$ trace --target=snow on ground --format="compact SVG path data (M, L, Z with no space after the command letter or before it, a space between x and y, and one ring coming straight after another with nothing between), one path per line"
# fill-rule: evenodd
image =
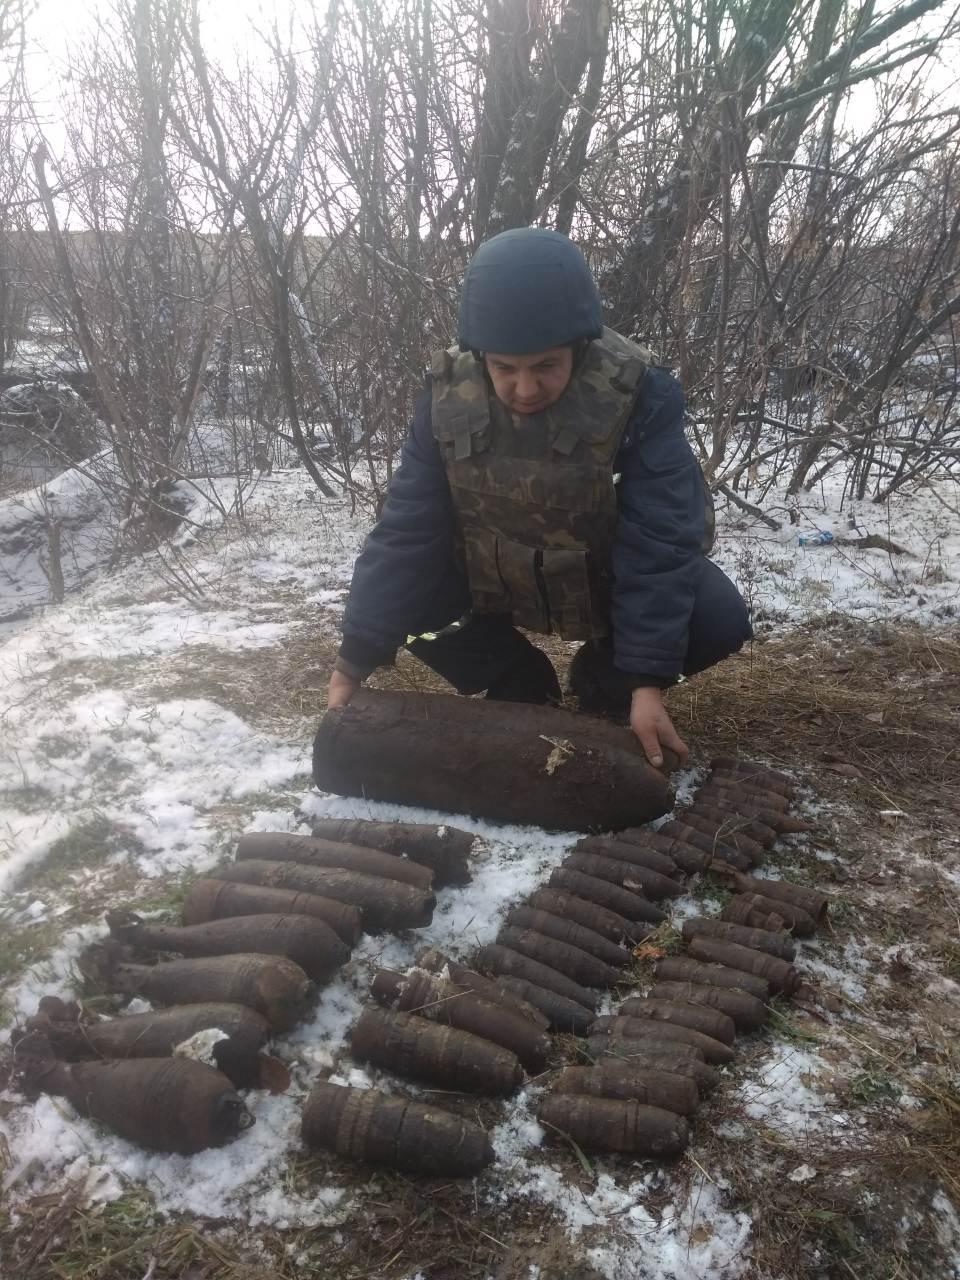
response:
M941 622L960 615L960 486L950 482L932 482L913 491L898 491L886 503L855 502L845 496L843 475L830 472L816 492L788 498L784 488L773 488L762 501L762 509L783 524L777 532L729 505L720 515L714 559L739 585L755 614L766 625L805 621L821 615L839 613L864 621ZM844 544L869 536L883 538L908 552L907 556ZM799 538L819 530L832 534L834 542L828 545L799 546Z
M148 556L26 622L0 649L0 880L8 920L55 921L59 908L55 891L17 891L16 880L83 822L100 815L117 832L106 866L128 865L158 883L215 866L240 830L307 830L310 817L329 816L452 822L479 835L472 885L440 891L433 924L411 936L363 939L341 974L322 993L312 1017L278 1042L277 1051L293 1064L293 1087L285 1096L251 1095L256 1125L228 1148L189 1158L145 1154L77 1117L63 1100L44 1098L27 1105L11 1093L0 1097L0 1131L13 1157L4 1185L11 1200L79 1181L93 1200L113 1198L135 1183L147 1186L161 1210L284 1226L348 1221L350 1196L335 1185L295 1191L286 1175L298 1146L298 1109L311 1082L321 1072L355 1085L393 1087L385 1075L355 1067L343 1057L345 1037L377 966L403 968L426 943L461 957L493 937L504 911L544 880L575 837L318 794L308 789L311 723L280 716L253 725L209 694L164 695L164 664L176 660L201 678L213 655L227 662L283 650L293 618L311 613L318 628L334 632L365 522L343 504L320 502L299 472L264 477L247 499L247 522L223 524L223 501L190 491L190 521L177 536L177 576L164 555ZM741 1274L749 1258L750 1218L723 1205L723 1184L697 1176L691 1187L663 1169L617 1179L601 1170L588 1193L569 1184L533 1116L531 1091L505 1104L493 1138L501 1163L478 1184L480 1197L523 1198L551 1207L605 1277L637 1273L639 1258L650 1280L721 1280ZM957 602L960 532L930 491L858 512L861 533L880 532L916 552L910 562L839 547L798 548L795 535L808 525L843 529L836 492L800 524L775 535L736 512L721 512L719 557L769 619L795 619L838 609L873 618L946 616ZM743 1119L794 1136L815 1131L844 1139L833 1094L836 1067L817 1046L777 1041L737 1086ZM5 994L12 1015L28 1015L42 994L71 994L76 956L103 928L95 922L73 929ZM801 955L811 972L855 1000L863 997L871 958L814 944ZM712 898L692 895L676 904L676 918L716 908ZM692 770L679 782L685 796L699 780Z

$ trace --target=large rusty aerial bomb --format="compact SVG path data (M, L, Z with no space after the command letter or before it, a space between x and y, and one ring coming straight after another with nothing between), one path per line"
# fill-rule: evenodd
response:
M202 1031L215 1031L223 1036L210 1046L216 1065L236 1087L284 1087L285 1067L261 1053L272 1031L264 1015L238 1003L216 1002L181 1006L101 1020L81 1020L80 1009L51 996L42 998L37 1015L27 1021L26 1032L42 1032L57 1057L69 1062L95 1059L170 1057L180 1045Z
M423 824L356 819L312 819L312 834L316 837L348 844L370 847L398 857L404 856L434 871L434 884L438 887L449 885L467 885L471 880L469 858L476 839L473 833L447 825Z
M365 930L376 931L424 927L431 922L435 901L433 893L395 880L343 869L320 867L293 862L283 862L252 858L221 867L214 873L219 879L242 883L283 888L325 896L358 907L361 911Z
M315 1085L304 1105L301 1132L306 1145L332 1151L341 1156L393 1168L404 1172L440 1177L465 1177L474 1175L493 1161L494 1153L487 1134L478 1125L430 1105L380 1093L322 1082Z
M361 913L356 907L311 893L203 878L190 883L182 909L182 924L191 925L228 917L261 914L292 914L313 917L329 925L348 947L354 946L361 936Z
M274 1031L288 1030L300 1020L315 995L315 986L298 965L284 957L255 954L240 954L165 961L156 965L134 964L127 960L127 948L113 940L88 948L81 958L81 969L104 989L146 997L154 1003L165 1005L195 1004L213 1001L244 1004L265 1016Z
M545 1069L551 1050L550 1037L521 1014L491 1003L449 980L416 967L403 974L381 969L375 974L370 991L379 1004L470 1032L514 1052L527 1071L536 1075Z
M679 1115L690 1115L699 1104L700 1096L696 1083L690 1078L667 1071L606 1060L592 1067L570 1066L559 1072L553 1082L553 1092L632 1100L643 1104L662 1108Z
M538 1111L538 1118L551 1134L565 1135L586 1149L654 1156L674 1155L682 1152L689 1143L689 1128L684 1117L663 1109L629 1101L599 1097L583 1097L566 1094L551 1094L543 1100Z
M151 1150L189 1155L228 1143L254 1122L252 1117L225 1074L198 1061L185 1058L132 1058L128 1060L66 1063L57 1060L46 1038L35 1033L22 1040L16 1049L16 1068L26 1089L65 1097L81 1115L97 1122L131 1142Z
M412 885L429 893L433 886L433 872L430 868L376 849L307 836L281 832L256 832L241 836L236 849L236 860L267 860L302 863L306 865L360 872Z
M452 1090L508 1095L522 1083L523 1068L514 1053L467 1031L437 1024L411 1014L368 1008L350 1032L351 1055L358 1061L367 1062L410 1079Z
M462 812L466 800L474 814L493 820L537 825L553 830L595 831L639 825L670 810L673 797L665 777L651 767L631 731L554 708L460 698L453 695L425 695L363 690L346 706L325 712L314 742L313 768L315 784L324 791L453 812Z
M262 914L225 918L201 924L178 926L148 923L130 911L112 911L107 914L107 922L113 937L134 947L156 951L172 951L186 957L218 956L237 953L283 956L298 964L309 977L320 982L327 982L349 957L350 950L324 921L306 916Z

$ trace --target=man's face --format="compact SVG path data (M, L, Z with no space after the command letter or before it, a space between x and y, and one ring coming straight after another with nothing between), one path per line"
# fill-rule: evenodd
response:
M485 353L486 368L498 398L512 413L529 414L541 412L555 403L562 395L570 379L573 365L573 352L571 347L563 346L528 355L509 355Z

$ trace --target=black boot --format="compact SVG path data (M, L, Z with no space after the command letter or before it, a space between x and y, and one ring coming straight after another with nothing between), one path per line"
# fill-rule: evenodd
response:
M562 699L560 684L554 667L542 650L531 647L491 683L486 693L486 699L542 705L548 704L559 705Z

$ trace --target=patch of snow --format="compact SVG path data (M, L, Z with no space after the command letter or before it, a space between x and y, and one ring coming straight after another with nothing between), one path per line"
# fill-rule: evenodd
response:
M751 1077L736 1088L735 1095L747 1116L782 1134L798 1137L811 1133L836 1131L837 1123L822 1085L828 1068L823 1059L811 1051L786 1042L776 1042L763 1061L751 1071Z

